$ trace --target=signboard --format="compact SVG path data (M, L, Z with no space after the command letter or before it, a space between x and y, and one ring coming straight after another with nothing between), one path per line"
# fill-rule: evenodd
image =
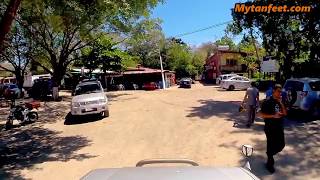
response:
M227 45L220 45L219 47L218 45L218 50L225 51L229 50L229 46Z
M275 60L270 60L268 61L262 61L261 66L261 71L264 72L279 72L279 65L277 61Z

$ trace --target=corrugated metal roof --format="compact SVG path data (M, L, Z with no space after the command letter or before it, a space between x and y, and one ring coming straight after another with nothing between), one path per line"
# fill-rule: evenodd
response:
M123 74L148 74L157 73L161 73L161 70L160 69L156 69L141 67L137 68L128 68L125 72L124 70ZM170 72L172 71L166 70L163 71L166 72Z

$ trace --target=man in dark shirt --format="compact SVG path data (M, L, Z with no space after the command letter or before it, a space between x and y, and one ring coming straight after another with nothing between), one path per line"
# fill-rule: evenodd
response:
M272 96L264 101L261 106L261 111L259 114L264 120L265 121L265 125L264 130L266 135L267 141L267 152L268 159L266 164L266 168L267 168L269 172L274 173L275 169L274 168L274 161L273 156L280 152L281 152L285 145L284 133L283 122L283 117L287 115L287 111L281 99L281 89L282 89L281 85L275 85L273 88Z

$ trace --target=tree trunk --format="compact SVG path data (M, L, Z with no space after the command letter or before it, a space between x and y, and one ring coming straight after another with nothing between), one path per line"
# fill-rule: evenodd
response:
M15 74L18 88L21 90L22 90L24 82L24 75L21 73L23 72L17 71L16 70Z
M61 82L64 76L66 71L66 67L55 67L57 68L53 69L53 74L52 78L53 82L53 97L54 101L57 101L59 97L58 91L60 90L58 89L61 84Z
M21 0L10 0L9 4L0 23L0 54L2 54L3 47L4 41L6 37L6 34L10 31L12 22L14 19L17 13L17 11L21 3Z

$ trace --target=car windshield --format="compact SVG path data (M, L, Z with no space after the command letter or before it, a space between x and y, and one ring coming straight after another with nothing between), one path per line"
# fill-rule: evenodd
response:
M299 91L303 91L304 84L303 82L295 81L287 81L287 83L286 83L284 88L285 90L289 90L290 88L290 90Z
M309 84L312 91L320 91L320 81L316 81L314 82L310 82Z
M8 87L10 87L10 89L13 89L17 88L17 85L12 84Z
M101 87L97 84L83 84L85 85L80 85L76 88L75 93L75 95L87 94L92 93L97 93L102 92Z

